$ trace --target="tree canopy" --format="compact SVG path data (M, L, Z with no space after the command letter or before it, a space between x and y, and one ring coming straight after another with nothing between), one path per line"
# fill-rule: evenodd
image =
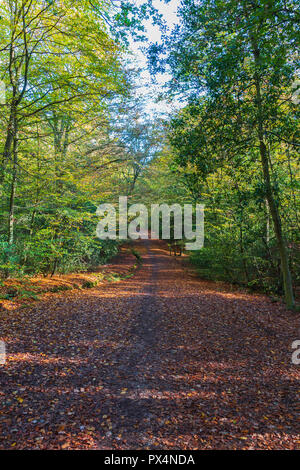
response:
M87 268L91 265L103 262L117 250L116 243L98 240L95 233L97 205L102 202L116 202L119 195L126 195L134 202L206 203L206 239L204 249L191 255L202 276L234 282L285 296L288 306L295 307L294 293L299 275L297 264L299 241L298 187L299 183L298 70L299 11L294 0L182 0L178 13L179 22L170 35L161 16L149 0L142 2L83 0L78 1L4 0L0 6L0 79L6 96L0 105L0 188L1 204L0 227L0 272L3 277L39 273L49 274ZM165 92L167 99L181 102L180 108L168 117L146 116L145 106L135 93L141 71L132 68L129 49L131 40L145 41L145 20L161 27L162 41L148 46L149 66L153 73L168 72L171 79Z

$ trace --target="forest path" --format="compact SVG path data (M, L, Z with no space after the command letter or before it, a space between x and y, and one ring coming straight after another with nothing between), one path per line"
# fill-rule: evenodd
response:
M163 242L148 242L143 248L143 265L132 278L98 287L88 291L74 291L52 296L28 308L6 313L1 326L1 335L7 343L8 359L6 365L0 367L0 449L242 449L256 448L291 449L300 448L299 423L299 367L291 364L291 344L297 337L297 319L280 304L272 304L267 297L234 291L228 286L202 281L183 267L180 260L169 257Z

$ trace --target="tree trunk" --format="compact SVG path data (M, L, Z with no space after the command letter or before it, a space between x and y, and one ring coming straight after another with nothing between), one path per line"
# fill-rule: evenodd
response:
M6 138L3 151L0 175L0 182L2 182L4 178L5 172L5 168L8 161L10 160L13 141L14 135L14 120L12 112L11 113L8 124L7 129Z
M276 237L280 255L282 272L284 285L285 300L288 308L294 308L295 304L288 255L286 244L283 234L281 220L277 205L273 193L270 174L267 148L264 139L263 117L262 106L261 86L259 73L260 65L260 52L255 40L252 37L252 44L256 70L254 75L256 92L257 117L258 135L261 161L262 165L264 181L265 185L266 197L273 222Z
M240 223L240 250L243 267L244 275L247 285L249 282L249 277L246 259L245 256L244 244L243 237L243 230L242 223Z
M17 139L17 128L16 117L14 120L14 127L13 146L12 157L13 155L12 177L10 195L9 207L8 234L8 241L9 245L13 245L15 239L14 234L14 226L15 222L14 217L14 213L15 205L14 207L17 178L17 154L18 150L17 148L18 144Z
M260 152L263 169L264 178L266 189L266 196L268 201L269 207L273 222L278 246L280 254L281 264L284 286L285 297L286 303L289 308L293 308L295 304L292 283L291 272L290 274L288 255L286 244L282 231L282 227L281 220L278 209L277 205L274 198L270 179L269 168L266 149L264 142L260 140Z

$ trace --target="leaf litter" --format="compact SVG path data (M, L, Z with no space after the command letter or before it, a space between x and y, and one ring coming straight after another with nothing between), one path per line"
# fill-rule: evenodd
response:
M163 242L136 242L143 258L143 265L131 276L121 276L118 282L105 282L88 289L45 294L42 299L24 308L3 307L1 313L1 337L7 344L7 363L0 367L0 449L288 449L300 449L299 400L299 367L291 363L291 344L299 335L299 316L286 310L282 303L273 303L268 297L234 290L229 286L199 279L184 266L185 260L170 257ZM123 253L114 262L114 272L128 273L132 267L132 258Z

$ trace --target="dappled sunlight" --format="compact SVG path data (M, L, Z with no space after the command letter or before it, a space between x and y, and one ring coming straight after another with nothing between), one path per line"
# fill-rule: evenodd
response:
M270 307L263 297L255 296L252 303L247 301L248 295L223 292L223 287L207 288L200 280L184 278L184 272L177 261L152 250L145 256L150 259L132 277L79 292L54 295L26 309L19 309L17 316L7 315L2 335L8 346L7 363L0 368L2 412L9 404L12 421L2 421L7 448L17 441L16 447L42 448L128 449L133 448L259 448L272 438L282 447L288 446L298 419L296 409L299 372L287 359L285 348L289 348L289 338L293 331L281 313L281 306L272 307L276 321L271 326L265 311ZM10 431L17 428L17 434Z
M44 365L58 364L62 366L66 364L72 364L77 365L83 362L83 359L78 358L54 357L47 356L47 355L42 353L40 354L29 354L31 353L23 354L19 353L17 354L11 354L7 355L7 368L12 364L9 363L19 363L26 362L32 364L32 365L37 364L46 364Z

